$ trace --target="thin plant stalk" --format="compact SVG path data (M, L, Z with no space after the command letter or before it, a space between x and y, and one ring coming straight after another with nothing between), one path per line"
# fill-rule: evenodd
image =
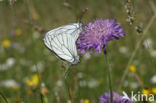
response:
M26 9L28 17L28 19L30 27L29 33L30 33L32 39L32 43L34 48L33 51L34 53L32 54L36 55L34 57L34 63L36 68L36 72L38 76L39 80L39 94L42 95L41 97L43 96L41 92L41 80L38 68L36 64L37 64L37 61L36 56L37 58L36 54L36 50L35 47L36 49L34 40L33 36L33 32L32 28L33 28L31 21L31 16L29 7L29 3L28 2L30 1L26 0L24 1L25 3ZM41 103L44 103L43 99L41 98Z
M25 3L28 17L29 21L30 28L30 32L29 30L31 37L32 35L31 39L32 37L32 43L34 47L33 51L35 56L34 57L35 60L33 61L36 63L34 63L36 67L36 71L38 75L39 79L39 84L41 82L38 68L36 64L38 64L35 62L37 62L36 57L35 53L36 54L35 46L34 42L35 44L33 37L32 33L33 35L33 29L32 31L33 26L32 26L30 12L29 7L28 0L25 0Z
M134 58L137 53L137 52L139 49L145 36L146 36L148 31L156 18L156 10L155 6L153 2L150 2L150 4L154 12L154 14L148 23L144 31L143 30L143 34L139 41L138 41L134 50L132 53L132 54L129 60L125 70L122 76L120 86L119 84L119 89L121 89L123 83L128 73L128 70L129 66L132 62Z
M72 98L70 90L70 86L68 80L68 78L70 74L71 70L71 66L67 65L69 66L63 66L63 67L65 71L63 78L65 86L66 89L68 93L68 98L70 99L65 98L68 100L66 101L70 100L70 103L72 103Z
M0 92L1 97L3 98L6 103L8 103L8 102L5 96Z
M109 61L109 57L107 53L105 51L104 53L106 61L106 66L108 73L107 77L108 76L109 87L110 93L110 99L111 103L113 103L113 94L112 89L111 76L110 66Z
M69 83L67 79L68 78L64 78L65 80L65 84L68 94L70 102L71 103L72 103L72 97L70 92L70 88ZM68 100L67 99L67 101L68 101Z

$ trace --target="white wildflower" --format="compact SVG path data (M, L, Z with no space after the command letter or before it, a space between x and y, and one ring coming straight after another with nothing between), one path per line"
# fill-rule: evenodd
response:
M10 57L10 59L9 57L6 61L6 63L2 64L0 64L0 70L7 70L14 66L15 62L15 58Z
M87 60L91 58L91 56L89 52L88 52L86 53L85 53L83 57L85 61L86 60Z
M99 82L97 80L93 79L89 81L88 84L89 89L90 88L94 88L98 86L99 84Z
M56 84L58 87L62 87L63 85L63 81L62 80L58 80Z
M13 44L13 48L15 48L18 52L23 53L25 52L25 49L23 45L19 43L13 43L12 46Z
M15 63L15 58L9 57L11 58L8 58L6 62L6 66L9 68L13 66Z
M0 86L8 88L19 88L19 84L14 80L4 80L6 81L1 81L0 84Z
M151 78L151 82L156 84L156 75L155 75Z
M136 82L132 82L131 84L130 82L130 87L134 89L138 88L139 86L140 85Z
M151 50L150 53L151 56L156 58L156 50Z
M153 45L152 39L151 38L147 38L146 41L145 39L143 43L146 49L152 49Z
M87 86L87 82L85 80L81 80L79 83L80 86L82 87L86 87Z
M78 78L83 78L83 73L81 72L80 71L77 75Z
M36 72L37 68L39 72L42 72L44 68L44 62L41 61L36 64L38 65L33 65L31 68L32 73L33 72Z
M122 47L119 47L119 52L123 54L127 54L128 52L128 48L124 46L120 46Z
M36 31L33 33L33 38L36 39L38 39L40 37L40 33Z

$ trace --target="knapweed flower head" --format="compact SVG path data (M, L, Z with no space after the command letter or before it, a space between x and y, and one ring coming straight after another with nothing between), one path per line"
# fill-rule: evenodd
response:
M122 96L119 94L115 92L113 92L113 103L131 103L131 101L127 95L125 96L127 97ZM106 93L101 96L100 96L99 100L100 98L100 103L111 103L110 98L110 92L108 93Z
M121 24L116 22L116 20L111 20L107 19L105 20L99 19L97 19L93 22L91 22L87 25L83 27L83 31L80 34L80 38L77 40L78 50L81 51L81 54L85 53L86 50L91 50L91 52L94 50L99 52L100 53L101 51L101 49L102 47L105 52L106 48L106 44L107 42L112 40L115 39L119 39L119 37L124 37L125 35L124 31L123 33L123 28L120 27Z

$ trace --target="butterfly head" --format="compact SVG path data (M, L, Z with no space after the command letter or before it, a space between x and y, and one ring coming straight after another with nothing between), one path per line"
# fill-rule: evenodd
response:
M78 63L79 61L79 56L74 56L74 61L71 63L74 65Z

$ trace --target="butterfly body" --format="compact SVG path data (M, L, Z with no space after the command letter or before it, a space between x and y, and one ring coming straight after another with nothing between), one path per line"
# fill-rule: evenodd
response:
M45 45L46 45L46 47L52 51L56 56L63 60L70 62L72 64L77 64L79 61L79 57L77 53L76 43L75 45L75 43L79 35L79 34L82 30L82 24L78 23L73 23L73 24L62 26L55 29L51 30L48 32L46 34L43 40Z

